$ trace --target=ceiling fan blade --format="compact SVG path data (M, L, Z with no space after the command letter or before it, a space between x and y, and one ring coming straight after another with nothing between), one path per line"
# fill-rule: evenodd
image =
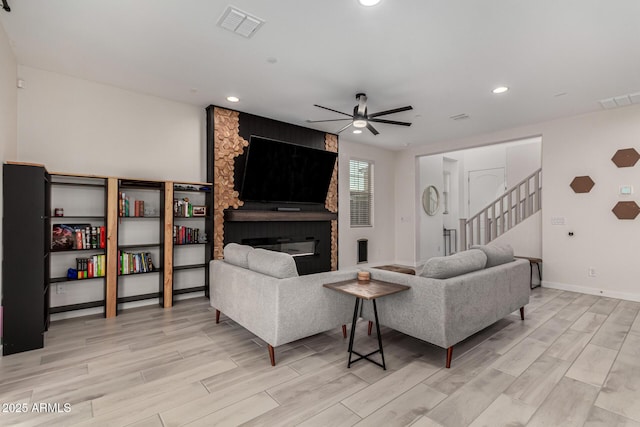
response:
M404 111L413 110L412 106L404 106L406 107L402 107L394 109L384 111L371 114L368 115L368 118L373 118L384 115L396 113Z
M352 124L352 122L351 122L336 132L336 134L338 134L350 127Z
M367 98L365 94L361 93L360 93L356 95L356 96L358 100L358 106L357 111L358 115L363 116L366 114L366 106Z
M368 121L367 125L367 129L369 129L374 135L378 135L379 133Z
M344 115L349 117L353 117L351 116L353 115L342 112L326 107L320 105L314 104L314 106L330 111Z
M342 119L338 119L322 120L306 120L307 123L313 123L328 122L339 121L352 120L352 118L346 118Z
M373 119L369 119L369 121L373 122L389 124L407 126L411 126L412 123L406 122L394 121L382 119L378 119L374 118Z

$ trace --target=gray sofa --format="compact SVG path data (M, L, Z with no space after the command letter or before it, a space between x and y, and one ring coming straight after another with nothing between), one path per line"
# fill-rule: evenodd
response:
M379 323L403 333L447 349L446 368L450 367L454 345L518 309L524 321L524 306L529 302L530 288L530 270L528 260L514 259L511 247L481 246L451 256L433 258L427 261L421 274L416 276L373 268L369 269L371 278L411 286L410 290L382 298L377 301ZM362 316L369 321L369 334L374 317L372 305L369 301L364 305Z
M287 254L259 249L231 243L224 248L224 260L211 260L210 265L210 305L216 309L216 323L219 323L220 311L267 343L271 364L275 366L275 347L341 326L346 338L346 324L351 322L354 299L324 287L323 284L356 278L357 270L329 272L298 276L294 258Z

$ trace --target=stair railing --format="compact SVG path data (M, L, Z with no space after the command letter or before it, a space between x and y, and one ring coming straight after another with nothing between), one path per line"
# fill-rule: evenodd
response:
M541 201L542 190L541 185L541 175L542 169L540 168L511 188L472 217L468 219L463 218L459 219L460 231L460 247L463 251L472 245L487 244L492 240L501 235L540 210L542 206Z

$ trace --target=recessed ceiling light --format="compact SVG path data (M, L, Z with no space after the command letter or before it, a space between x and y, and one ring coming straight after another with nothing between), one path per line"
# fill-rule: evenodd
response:
M499 86L492 90L493 93L495 94L499 94L507 92L509 89L508 87L504 86Z
M239 102L239 98L235 96L229 96L225 99L227 99L227 101L232 102L234 103Z
M373 6L378 4L381 0L358 0L361 5L366 6Z
M358 129L352 131L354 132L352 133L357 134L361 134L362 132L362 130Z

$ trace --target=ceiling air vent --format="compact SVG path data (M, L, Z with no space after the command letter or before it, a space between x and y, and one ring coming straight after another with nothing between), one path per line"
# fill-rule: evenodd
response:
M265 21L255 16L249 14L229 5L218 21L218 26L233 32L247 38L252 37L263 24Z
M462 120L469 119L470 117L468 114L464 113L460 114L459 114L452 116L448 117L453 120Z
M599 103L603 109L611 109L615 108L629 105L634 104L640 104L640 92L636 93L600 100Z

